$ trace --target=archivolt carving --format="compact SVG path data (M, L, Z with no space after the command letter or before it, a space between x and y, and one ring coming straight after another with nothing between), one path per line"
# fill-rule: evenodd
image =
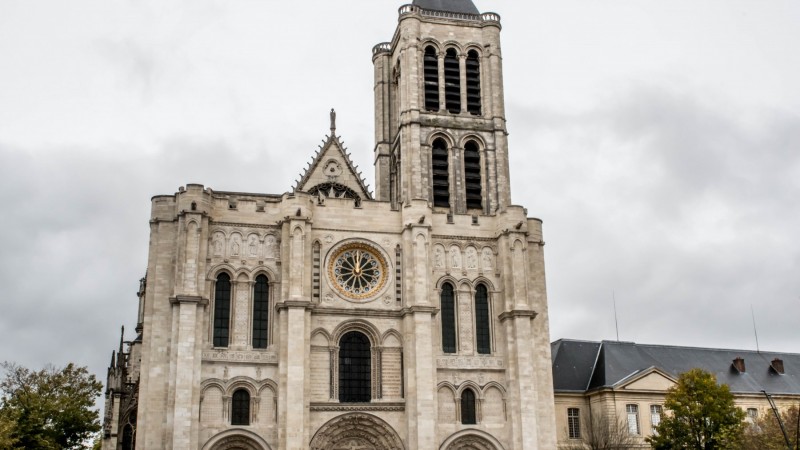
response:
M230 430L220 433L212 438L203 446L203 450L270 450L271 448L265 440L256 434L247 430L240 430Z
M452 435L440 446L440 450L503 450L502 444L493 436L485 432L478 430L468 429L470 430L463 430Z
M310 450L347 450L351 449L366 450L404 450L404 444L392 427L376 416L360 413L352 413L339 416L331 420L321 427L313 437L309 446Z

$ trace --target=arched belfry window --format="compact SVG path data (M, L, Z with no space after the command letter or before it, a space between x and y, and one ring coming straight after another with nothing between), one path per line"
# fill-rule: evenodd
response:
M457 114L461 112L461 80L459 60L455 49L451 48L446 51L444 61L444 72L445 94L446 109L453 114Z
M250 395L248 391L244 389L235 390L231 400L231 425L250 425Z
M371 398L371 347L369 339L363 334L357 331L350 331L340 338L339 349L339 399L341 403L352 402L370 402Z
M476 415L476 398L475 393L470 389L468 388L461 392L461 420L462 424L477 424Z
M441 138L436 138L432 145L432 170L433 200L434 206L445 207L450 207L449 176L449 154L446 142Z
M221 273L217 278L215 285L214 314L213 347L227 347L229 343L230 309L231 285L230 276L226 273Z
M481 162L479 147L475 141L471 140L464 145L464 163L465 183L466 203L468 209L482 209Z
M423 60L424 72L424 83L425 109L428 111L439 111L439 81L438 58L436 49L432 46L425 47Z
M480 68L480 64L478 52L474 50L469 50L466 62L466 78L467 100L467 110L474 115L481 115L481 91Z
M454 289L451 283L443 283L441 290L440 307L442 339L442 348L444 353L456 353L456 348L455 312L455 306Z
M477 350L479 354L487 354L491 353L490 324L490 315L488 297L488 291L484 284L480 284L476 287L475 296L476 337L477 345Z
M127 424L123 429L122 436L122 444L121 446L122 450L134 450L135 446L135 437L134 430L131 424Z
M252 333L252 347L255 349L265 349L268 345L268 326L269 304L269 283L266 275L259 275L256 279L253 295L253 310Z

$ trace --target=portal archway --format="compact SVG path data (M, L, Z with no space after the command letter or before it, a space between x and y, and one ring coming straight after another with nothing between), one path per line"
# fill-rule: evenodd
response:
M213 437L203 446L203 450L272 450L266 441L258 435L248 430L240 429L234 429L219 433Z
M480 430L474 429L469 429L455 433L445 440L440 447L440 450L504 450L502 444L493 436Z
M351 413L339 416L324 424L315 434L310 443L310 450L405 450L404 444L393 428L383 420L373 415L361 413Z

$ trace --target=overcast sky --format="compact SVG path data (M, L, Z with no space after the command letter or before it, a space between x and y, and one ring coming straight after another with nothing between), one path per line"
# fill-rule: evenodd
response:
M612 297L616 297L620 339L642 343L755 349L751 305L762 350L800 353L800 37L800 2L793 0L549 0L475 1L480 10L501 13L513 201L544 221L551 338L616 339ZM186 183L200 183L217 190L278 193L288 191L328 130L328 110L337 108L338 130L372 186L373 114L371 47L392 37L401 1L129 0L0 0L0 332L0 358L35 367L72 361L86 365L102 378L123 323L134 336L138 281L146 269L150 196L173 193Z

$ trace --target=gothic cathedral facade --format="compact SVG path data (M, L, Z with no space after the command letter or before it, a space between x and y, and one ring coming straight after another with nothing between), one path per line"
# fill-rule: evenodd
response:
M137 337L113 355L107 390L103 449L386 450L548 450L557 448L541 222L511 203L499 15L479 12L470 0L417 0L399 9L399 22L391 41L373 47L375 107L375 193L369 191L336 132L335 113L331 111L331 132L292 191L281 195L222 192L191 183L174 194L153 197L147 274L140 288Z

